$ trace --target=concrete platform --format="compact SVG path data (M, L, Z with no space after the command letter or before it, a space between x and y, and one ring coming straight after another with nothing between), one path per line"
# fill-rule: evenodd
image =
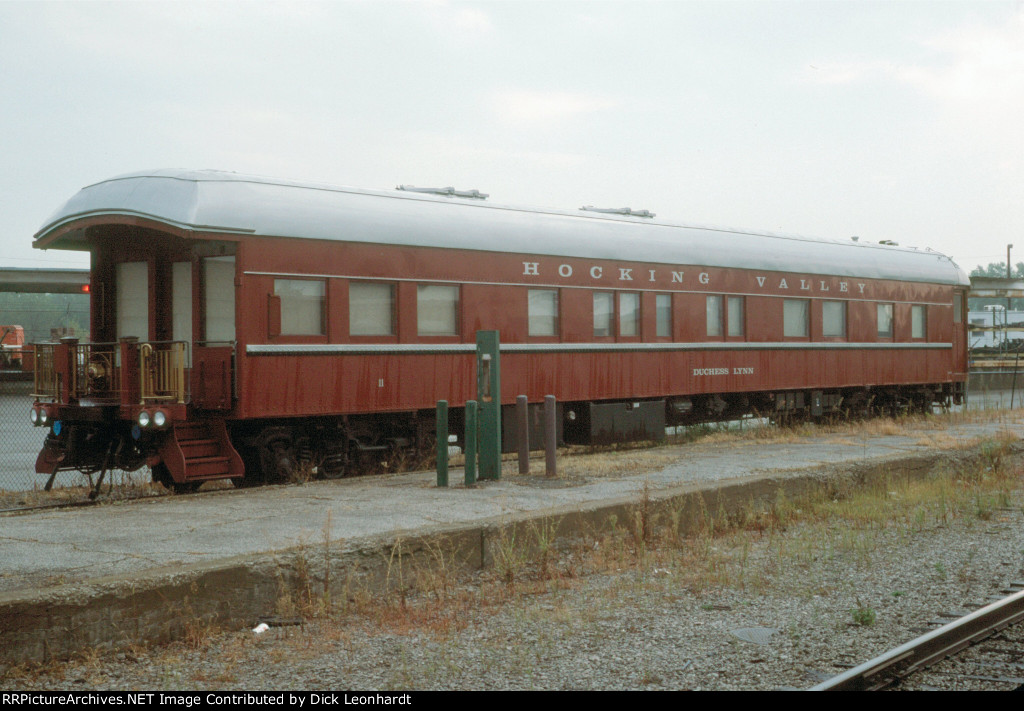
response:
M940 461L969 456L969 444L977 438L1024 434L1024 423L1006 422L953 424L942 430L924 428L895 435L827 436L790 442L751 441L685 445L601 455L601 470L650 468L636 474L587 473L587 456L573 458L574 475L552 481L542 477L543 462L533 461L534 477L511 476L472 488L437 489L433 473L393 475L102 504L90 507L0 515L0 659L7 663L67 655L86 646L110 646L170 638L180 634L189 616L239 626L273 613L284 588L301 575L335 586L354 576L386 582L396 559L408 561L442 546L464 563L486 565L495 538L532 520L554 522L561 535L572 535L587 525L599 527L611 514L624 522L642 499L656 506L679 505L694 513L696 497L720 499L715 506L746 506L752 501L773 499L781 488L791 495L834 477L855 478L894 466L930 468ZM452 471L451 481L461 481L461 472Z

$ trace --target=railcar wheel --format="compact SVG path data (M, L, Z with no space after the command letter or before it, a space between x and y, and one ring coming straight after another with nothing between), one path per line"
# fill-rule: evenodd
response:
M152 467L152 480L177 494L192 493L198 490L201 486L203 482L199 482L193 481L180 483L174 481L169 469L164 462L162 462Z
M239 488L248 488L262 485L267 482L263 471L259 451L255 446L238 443L235 446L243 462L244 470L244 475L240 477L234 477L230 480L234 487Z
M769 418L769 422L775 427L782 428L795 428L801 426L809 419L809 415L803 410L785 410L775 414Z
M168 489L172 489L174 484L173 479L167 466L162 462L151 468L152 482L161 484L161 485Z
M294 444L294 437L291 427L268 427L260 433L257 444L261 477L261 483L289 481L297 471L298 461Z
M283 443L279 442L275 444L271 454L273 465L273 479L279 481L289 481L294 477L298 467L297 460L292 447Z
M933 410L933 401L934 399L931 393L923 392L919 392L914 395L913 400L913 411L919 414L931 414Z

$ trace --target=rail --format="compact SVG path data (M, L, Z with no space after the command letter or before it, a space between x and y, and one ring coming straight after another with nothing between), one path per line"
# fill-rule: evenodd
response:
M811 691L876 690L886 687L979 641L1010 625L1024 621L1024 591L1020 591L980 609L813 687Z

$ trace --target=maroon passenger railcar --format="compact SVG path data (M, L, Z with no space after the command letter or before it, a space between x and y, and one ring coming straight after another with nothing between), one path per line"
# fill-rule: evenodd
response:
M530 209L493 205L476 192L371 191L207 171L157 171L120 176L85 188L65 204L36 235L35 246L91 252L91 342L37 343L34 422L51 428L36 470L152 467L159 480L183 489L217 477L242 482L276 478L305 461L331 476L345 472L362 453L424 446L433 430L433 408L439 398L458 404L475 397L474 333L482 328L501 332L503 405L525 393L532 404L557 396L566 440L584 442L636 433L659 436L667 425L719 420L750 413L772 416L925 407L962 398L967 369L964 309L968 278L949 258L930 250L665 223L646 212Z

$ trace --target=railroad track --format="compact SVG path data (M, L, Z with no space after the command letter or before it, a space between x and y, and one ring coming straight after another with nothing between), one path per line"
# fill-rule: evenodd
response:
M983 682L987 688L1009 690L1024 686L1024 580L1016 581L1003 591L1006 596L811 688L812 691L849 690L878 690L900 684L901 688L938 689L962 688L971 685L963 682Z

